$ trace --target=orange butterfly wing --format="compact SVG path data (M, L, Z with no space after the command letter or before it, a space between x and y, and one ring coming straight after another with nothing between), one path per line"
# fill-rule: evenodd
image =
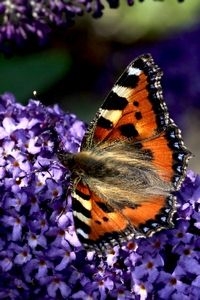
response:
M183 143L180 131L169 117L166 105L163 100L160 79L162 74L150 55L143 55L133 61L118 80L112 90L99 110L94 120L89 127L83 139L81 147L81 151L90 150L94 147L100 147L106 143L115 143L123 141L128 141L132 143L144 153L146 153L152 165L157 171L159 175L164 181L172 183L174 190L178 188L184 177L188 159L190 155L189 151L185 147ZM131 239L132 237L147 236L158 230L171 226L175 203L175 199L173 195L166 196L160 195L149 196L148 199L140 199L140 203L133 206L124 206L121 210L111 206L93 192L81 176L73 186L72 192L74 220L78 236L81 242L87 247L92 248L95 244L101 249L106 249L107 245Z
M132 138L136 141L140 141L154 136L164 129L169 123L169 119L166 105L163 101L162 91L161 89L160 80L162 73L159 68L155 65L151 55L143 55L131 63L126 70L118 80L102 105L95 119L91 124L83 140L81 149L93 146L93 144L109 140L114 141L118 139L128 139Z
M126 206L120 211L115 210L114 208L109 206L90 190L88 186L83 184L83 182L79 182L76 187L76 188L72 194L74 213L74 220L78 237L85 247L92 250L94 247L103 251L107 249L111 245L113 246L117 244L136 237L149 236L156 231L166 227L166 222L168 222L170 227L171 217L171 213L173 205L173 197L169 197L167 204L164 196L156 196L154 199L150 198L149 201L144 201L143 205L134 207L136 208L126 207ZM151 220L151 226L147 223ZM157 219L159 215L161 219ZM163 209L163 215L161 213Z

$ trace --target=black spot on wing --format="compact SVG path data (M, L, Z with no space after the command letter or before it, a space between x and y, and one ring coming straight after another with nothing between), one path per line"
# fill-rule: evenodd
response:
M99 220L95 220L95 223L99 225L101 225L101 222Z
M109 220L110 219L104 216L102 219L104 222L108 222ZM99 225L103 224L102 223L101 221L97 220L95 220L95 223Z
M141 112L135 112L135 117L137 120L141 120L142 119L142 115Z
M121 97L116 94L115 92L111 91L109 95L105 101L102 106L102 109L113 110L121 110L125 109L126 105L127 107L128 102L126 98L125 97Z
M130 123L129 124L125 124L120 126L119 129L122 135L128 138L134 138L138 136L139 134L134 125Z
M113 123L109 120L101 116L98 120L97 122L97 126L99 126L106 129L112 129L113 125Z
M114 210L111 206L104 204L106 203L100 202L95 202L103 212L108 213L115 211Z
M137 85L139 81L139 76L135 75L128 75L128 74L126 71L119 79L117 82L117 84L122 86L124 87L131 88L135 88Z
M133 104L136 108L137 107L139 106L139 102L138 101L134 101Z

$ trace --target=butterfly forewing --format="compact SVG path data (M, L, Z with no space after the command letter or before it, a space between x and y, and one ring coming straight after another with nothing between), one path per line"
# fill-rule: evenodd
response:
M150 55L143 55L132 62L127 68L120 78L119 78L103 104L99 110L96 117L89 127L85 137L82 143L81 149L92 147L97 143L102 143L106 140L113 141L120 139L131 139L134 141L140 141L149 138L151 138L164 129L169 123L167 108L164 102L160 83L160 79L162 74Z

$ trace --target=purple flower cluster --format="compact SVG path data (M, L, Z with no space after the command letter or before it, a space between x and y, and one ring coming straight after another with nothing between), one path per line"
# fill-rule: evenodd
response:
M26 40L30 36L35 37L40 40L43 40L54 27L63 26L65 27L71 24L76 16L81 15L85 12L91 12L94 17L100 17L104 8L101 0L68 0L70 1L61 0L53 1L49 0L45 1L35 0L28 1L22 0L2 0L0 4L0 43L10 40L19 44ZM117 7L119 4L119 0L106 0L111 8ZM129 5L133 5L133 0L127 0Z
M179 207L176 216L175 228L157 233L151 238L132 241L120 247L116 246L103 257L99 257L94 251L86 252L78 241L73 225L70 197L67 197L67 188L69 184L69 173L58 161L55 154L55 149L57 142L55 131L66 149L70 151L77 151L85 130L85 125L73 115L63 113L56 104L53 108L44 107L39 101L30 100L27 106L16 103L14 97L8 93L0 96L0 188L1 192L0 205L0 299L63 299L134 299L138 300L151 299L200 299L200 238L199 234L200 224L200 176L196 175L190 171L178 195Z

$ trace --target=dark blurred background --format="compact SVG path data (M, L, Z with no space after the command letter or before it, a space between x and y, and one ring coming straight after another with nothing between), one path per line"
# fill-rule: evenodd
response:
M31 98L39 99L46 105L52 105L57 103L67 112L75 113L83 121L88 122L92 119L98 108L118 77L124 69L135 57L144 53L151 53L155 61L164 72L162 82L165 99L171 115L182 130L185 142L195 156L191 161L190 168L200 173L200 43L200 0L187 0L183 1L169 0L147 0L145 1L138 1L131 7L124 2L116 9L110 9L106 4L102 18L95 19L88 14L76 18L74 25L68 28L53 31L47 43L41 47L36 47L30 41L27 49L8 56L0 53L0 93L7 91L13 92L18 101L25 104ZM32 95L34 91L38 92L36 96Z

